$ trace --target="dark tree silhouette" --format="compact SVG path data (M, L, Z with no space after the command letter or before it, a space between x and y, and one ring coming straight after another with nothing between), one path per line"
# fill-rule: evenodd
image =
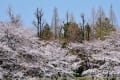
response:
M35 13L36 22L35 20L33 23L34 25L37 29L37 36L41 38L42 38L42 28L44 24L43 19L43 10L41 8L40 11L38 7Z
M22 24L21 17L18 15L14 14L14 13L11 7L8 7L8 15L10 19L10 23L11 23L17 26L21 26Z
M83 36L83 41L85 37L84 35L85 33L84 27L85 21L84 14L81 14L82 24L82 30L83 34L82 32Z

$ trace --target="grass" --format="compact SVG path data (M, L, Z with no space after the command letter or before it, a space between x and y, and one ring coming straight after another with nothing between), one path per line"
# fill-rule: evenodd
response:
M92 80L92 78L90 77L77 77L76 80Z
M77 77L76 80L116 80L116 78L105 78L99 77L98 79L98 77L94 79L91 77Z
M104 77L105 78L99 77L98 79L98 77L94 79L91 77L77 77L74 79L69 79L71 78L67 79L66 77L61 77L63 78L52 79L48 78L44 79L39 79L42 80L116 80L116 78L106 78ZM12 80L12 78L8 77L6 77L5 80Z

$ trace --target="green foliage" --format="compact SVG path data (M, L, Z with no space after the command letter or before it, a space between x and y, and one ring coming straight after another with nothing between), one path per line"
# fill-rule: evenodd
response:
M87 23L85 27L85 38L86 40L90 40L90 37L91 29L88 23Z
M76 80L116 80L116 78L107 78L97 77L94 79L91 77L76 77Z
M44 27L44 28L42 32L42 39L45 40L50 40L52 37L52 33L48 24L47 23Z
M84 30L82 25L80 29L78 26L78 24L71 22L67 22L69 23L65 23L63 29L64 29L64 33L62 37L62 39L64 39L68 42L81 42L81 43L85 40L89 40L87 41L91 40L93 30L92 32L92 30L90 24L87 23L84 28ZM102 40L106 39L105 38L105 36L109 35L111 32L116 31L115 27L110 24L110 19L106 17L104 19L103 17L100 21L99 17L98 20L97 20L95 25L94 26L94 30L95 34L94 35L96 39L100 39L99 38Z
M12 80L12 78L10 77L6 77L5 80Z
M101 22L102 23L96 22L95 32L96 30L96 38L100 38L102 41L104 38L104 36L108 35L113 31L115 31L115 28L110 24L110 20L108 18L104 18Z
M79 41L80 39L80 27L79 29L78 24L71 22L64 24L64 28L63 26L64 32L64 39L66 39L69 43L69 41L72 42Z
M82 30L80 30L80 39L79 41L81 44L84 39L84 31Z
M67 46L67 41L66 40L62 40L61 43L61 48L66 48Z
M68 35L69 35L68 30L70 23L68 23L64 24L64 28L63 26L64 32L64 37L67 41Z
M70 54L75 54L76 53L75 50L71 49L69 51Z
M90 77L77 77L77 79L75 80L92 80L92 78Z
M38 21L35 21L34 25L35 25L37 29L38 37L40 37L40 39L45 40L49 40L53 38L54 35L55 39L60 39L58 40L63 42L61 44L62 48L66 48L66 44L69 42L79 42L81 43L85 41L83 40L87 40L88 41L92 39L99 39L104 40L105 38L105 36L110 35L111 32L116 31L114 24L115 22L113 18L114 17L109 17L109 18L105 16L105 14L101 6L98 11L99 12L94 14L94 15L98 15L93 17L94 19L92 25L87 23L86 25L85 15L83 14L81 14L82 22L81 20L80 26L74 21L72 21L68 20L68 16L69 17L67 14L67 22L62 25L64 26L60 27L59 27L56 25L58 24L54 25L58 27L56 27L55 28L53 33L52 33L48 24L47 23L44 27L44 23L43 25L42 20L43 15L42 8L39 12L39 10L37 7L36 16L36 20ZM58 19L55 19L55 24L56 23L57 23L56 21ZM38 14L40 15L42 16L38 16ZM63 32L61 31L64 30ZM41 36L42 33L42 38Z
M112 78L110 79L112 80L116 80L116 78L114 77Z

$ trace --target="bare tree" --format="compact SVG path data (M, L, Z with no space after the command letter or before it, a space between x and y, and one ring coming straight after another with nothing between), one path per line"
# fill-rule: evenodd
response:
M19 15L15 15L11 7L8 7L8 15L10 19L10 23L15 24L13 25L18 26L22 25L21 17Z
M85 35L84 37L85 31L84 27L85 21L85 19L84 14L81 14L82 24L82 30L83 34L82 32L83 36L83 41L85 39Z
M71 23L75 22L74 16L72 12L70 15L70 21Z
M102 22L103 22L105 18L105 14L102 7L100 7L98 11L98 20L100 28L100 38L101 40L103 36L102 33L103 26Z
M58 15L58 11L56 7L55 7L53 12L52 23L52 30L54 34L54 37L56 40L57 36L57 29L59 20Z
M111 3L110 10L110 22L112 27L116 25L116 18L113 8L112 4Z
M37 36L41 38L42 38L42 28L44 24L43 19L43 10L41 8L40 11L38 7L35 13L35 15L36 21L33 21L34 26L37 28Z
M92 35L94 39L95 37L95 27L96 17L96 13L94 7L92 10Z
M14 16L13 11L11 7L8 7L8 15L11 21L13 21Z
M69 21L69 12L67 11L66 16L67 24Z

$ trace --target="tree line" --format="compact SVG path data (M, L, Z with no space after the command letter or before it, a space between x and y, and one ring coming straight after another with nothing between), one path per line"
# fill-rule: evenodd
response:
M65 21L61 21L63 22L61 24L60 21L58 13L58 9L55 7L53 11L53 15L51 23L51 25L50 25L46 22L45 22L43 18L44 18L44 13L42 8L37 8L34 15L35 16L35 20L33 20L33 25L35 26L37 33L37 37L41 39L39 40L64 40L68 42L81 42L81 43L86 40L88 41L90 40L97 39L101 39L101 40L105 39L105 36L109 35L111 32L116 31L116 27L117 25L116 20L115 13L113 9L113 7L111 4L109 11L109 16L106 16L104 11L102 7L99 7L98 10L96 10L93 8L91 12L91 19L88 23L85 18L86 17L84 13L83 12L80 16L81 21L79 23L75 22L73 14L67 11L65 17ZM11 9L12 8L9 8L8 13L12 24L13 23L19 23L20 25L20 20L19 16L14 15Z

